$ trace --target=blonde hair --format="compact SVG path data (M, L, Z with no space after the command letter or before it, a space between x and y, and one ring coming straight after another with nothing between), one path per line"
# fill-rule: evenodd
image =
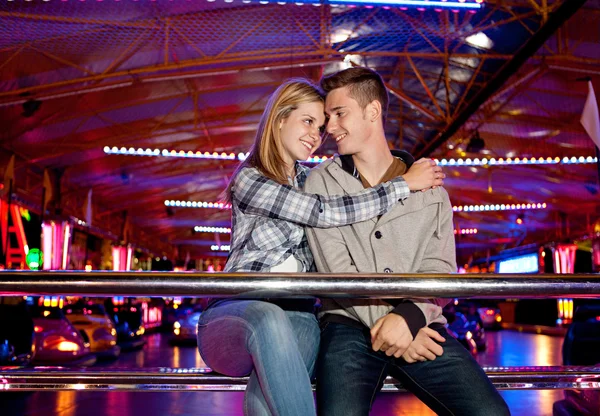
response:
M280 135L280 123L289 117L290 113L303 103L324 102L324 95L320 88L308 80L300 78L285 81L271 96L261 117L253 144L246 159L238 166L221 198L230 202L233 184L239 171L245 167L254 167L267 177L281 184L288 184L286 166L282 155L283 151L282 141Z

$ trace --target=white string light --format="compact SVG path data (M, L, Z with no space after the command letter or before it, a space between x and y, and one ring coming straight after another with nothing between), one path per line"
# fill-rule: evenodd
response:
M470 229L460 229L460 231L455 229L454 232L455 236L456 235L460 233L462 235L467 235L476 234L478 233L478 229L477 228L474 228Z
M476 212L499 211L522 210L528 210L547 209L547 203L520 203L518 204L495 204L479 205L475 205L453 206L453 212Z
M472 166L496 166L519 165L547 165L570 164L589 164L597 162L597 157L587 156L588 157L581 156L579 157L553 157L555 158L549 157L545 158L541 157L537 158L533 157L529 158L487 158L446 159L434 159L440 166L459 167L463 166L467 167Z
M597 157L587 156L574 157L559 157L503 158L480 158L434 159L440 166L453 167L492 166L529 165L588 164L597 163ZM107 154L112 154L134 156L161 157L187 158L200 159L225 160L235 160L242 161L247 158L248 153L241 153L223 152L193 151L141 148L114 147L105 146L103 151ZM312 156L305 162L317 164L334 157L333 156Z
M198 226L195 226L194 229L195 232L218 233L225 234L231 234L231 228L223 227Z
M199 208L222 209L231 209L231 204L227 204L220 202L215 202L193 201L171 200L165 200L164 202L165 206L175 207L192 208Z
M211 251L230 251L230 245L211 245Z
M141 148L112 147L106 146L103 149L106 154L113 154L135 156L150 156L155 157L159 156L166 157L189 158L204 159L227 160L244 160L239 158L241 154L236 157L235 153L217 152L209 152L176 150Z
M549 206L545 203L520 203L516 204L493 204L467 205L453 206L453 212L476 212L499 211L522 210L534 210L545 209ZM226 204L218 202L192 201L172 200L165 200L164 202L165 206L188 208L226 209L231 209L231 204Z

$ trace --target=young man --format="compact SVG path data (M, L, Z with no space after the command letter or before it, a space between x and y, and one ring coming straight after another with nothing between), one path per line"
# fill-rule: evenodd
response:
M320 416L368 416L374 398L388 374L396 378L435 412L442 415L508 415L508 408L483 371L466 349L445 330L442 308L448 301L438 299L360 300L323 299L321 347L317 372L317 399ZM380 218L348 226L330 229L307 229L307 235L319 272L437 273L455 273L456 266L451 204L447 193L441 186L413 195ZM329 118L326 130L336 142L341 156L322 164L311 172L304 188L308 192L326 195L344 195L380 183L403 173L412 165L413 159L407 152L390 152L383 132L389 97L379 74L365 68L351 68L325 78L320 83L327 94L325 110Z

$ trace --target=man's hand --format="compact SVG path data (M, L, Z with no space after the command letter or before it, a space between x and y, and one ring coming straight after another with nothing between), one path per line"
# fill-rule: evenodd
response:
M392 313L389 314L377 320L370 332L371 336L372 347L374 351L381 351L385 352L387 356L393 356L400 357L407 349L413 340L410 330L404 318L398 314Z
M436 164L432 159L422 158L415 162L407 172L403 176L403 177L411 191L425 190L431 188L443 185L443 180L446 176L443 172L441 167Z
M443 348L434 341L442 342L441 343L445 342L445 338L436 331L427 327L425 327L420 329L414 340L401 356L408 363L413 363L417 361L434 360L437 356L441 356L443 353ZM399 356L394 355L398 358Z

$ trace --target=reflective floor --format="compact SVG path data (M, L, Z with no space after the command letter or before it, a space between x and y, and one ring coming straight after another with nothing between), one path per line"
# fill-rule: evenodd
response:
M93 392L35 392L31 393L0 393L0 416L47 416L51 415L66 416L105 416L222 415L241 415L243 393L204 392L182 393L115 393ZM562 338L506 331L488 332L488 348L477 357L482 366L561 365ZM95 366L132 367L200 367L205 366L194 346L170 346L166 334L154 334L147 337L148 342L142 350L122 353L120 358L113 362L102 362ZM507 391L502 393L514 415L551 415L553 402L562 398L562 391ZM434 415L430 410L410 394L382 394L377 398L372 412L373 416L396 415Z

